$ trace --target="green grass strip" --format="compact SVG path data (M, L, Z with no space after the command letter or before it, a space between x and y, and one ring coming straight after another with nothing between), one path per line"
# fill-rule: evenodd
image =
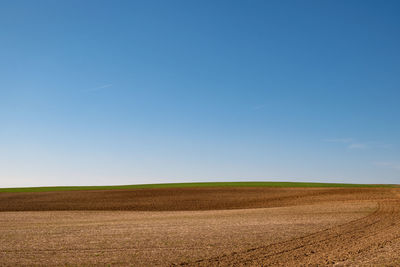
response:
M37 192L60 191L91 190L101 190L124 189L136 189L159 188L177 188L200 187L398 187L398 185L386 184L359 184L337 183L290 182L196 182L192 183L176 183L154 184L125 185L107 186L67 186L45 187L31 187L9 188L0 188L0 192Z

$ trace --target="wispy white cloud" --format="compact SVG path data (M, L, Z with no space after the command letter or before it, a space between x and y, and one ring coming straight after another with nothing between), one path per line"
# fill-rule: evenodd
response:
M114 85L112 84L106 84L93 88L84 90L86 91L84 92L93 92L101 90L112 87Z
M349 143L353 142L353 139L351 138L336 138L332 139L325 139L326 142L337 143Z
M348 148L351 149L364 149L368 148L367 144L359 143L352 143L348 145Z
M385 143L377 142L368 142L368 144L372 147L376 148L389 149L394 147L392 146L394 145Z
M359 149L378 148L387 149L392 147L392 145L379 142L360 142L352 138L336 138L332 139L326 139L323 141L333 143L338 143L346 145L348 149Z
M352 149L364 149L368 147L367 144L363 143L357 142L352 138L335 138L333 139L328 139L324 140L327 142L334 143L339 143L347 146L347 148Z
M385 161L383 162L373 162L373 165L392 169L400 170L400 164L399 162L395 162Z

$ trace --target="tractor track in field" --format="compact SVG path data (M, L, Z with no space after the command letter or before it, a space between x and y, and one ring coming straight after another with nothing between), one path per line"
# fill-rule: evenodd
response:
M276 243L265 246L253 248L216 257L202 259L192 262L184 262L176 265L181 266L281 266L330 265L339 264L346 265L346 262L355 258L373 254L380 248L384 247L387 242L400 238L400 200L399 195L395 192L393 198L378 200L378 207L376 211L365 217L328 229L304 236L283 242Z

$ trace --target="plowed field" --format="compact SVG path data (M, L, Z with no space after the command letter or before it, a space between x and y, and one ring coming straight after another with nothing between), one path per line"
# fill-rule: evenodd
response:
M121 190L71 191L23 193L0 193L0 265L6 266L27 265L77 266L84 265L176 266L258 266L357 265L400 266L400 190L396 188L298 188L217 187L213 188L176 188Z

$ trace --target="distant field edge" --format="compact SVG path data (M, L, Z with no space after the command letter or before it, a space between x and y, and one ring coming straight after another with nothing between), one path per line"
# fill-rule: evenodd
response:
M104 186L64 186L42 187L29 187L7 188L0 188L0 192L37 192L60 191L92 190L101 190L124 189L140 189L163 188L178 188L201 187L399 187L399 185L391 184L361 184L339 183L328 183L306 182L191 182L189 183L175 183L153 184L120 185Z

